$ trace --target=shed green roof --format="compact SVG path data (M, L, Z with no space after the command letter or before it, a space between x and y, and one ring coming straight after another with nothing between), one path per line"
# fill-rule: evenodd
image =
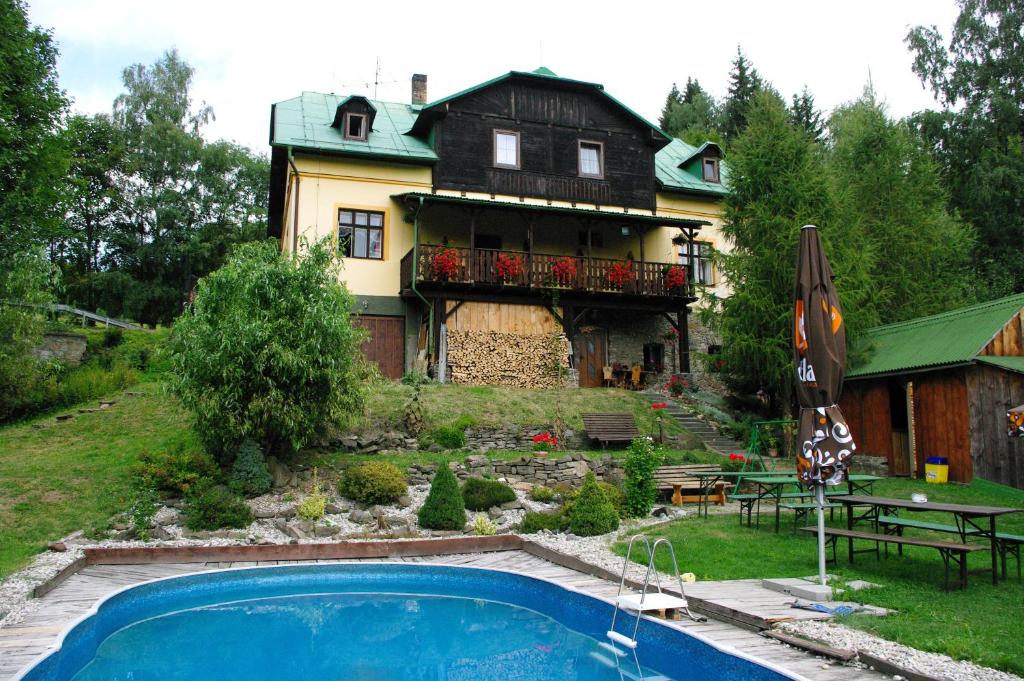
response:
M341 129L332 126L338 105L351 97L304 91L301 96L275 104L270 141L272 145L374 158L384 160L399 160L412 162L431 163L437 160L436 154L426 141L405 134L411 127L421 107L411 105L366 99L376 110L373 127L366 141L346 140Z
M1024 357L1018 356L980 356L976 358L976 361L1024 374Z
M657 152L655 157L656 169L656 177L661 187L667 190L723 196L729 192L727 188L729 173L727 164L723 162L719 165L720 183L707 182L684 169L680 167L696 155L710 143L706 143L698 148L674 138L670 144Z
M935 315L874 328L867 331L865 340L872 348L870 359L864 364L848 371L845 377L852 379L928 368L964 364L979 360L1008 368L1024 363L1013 357L979 357L978 354L1012 317L1024 308L1024 293L1011 296Z

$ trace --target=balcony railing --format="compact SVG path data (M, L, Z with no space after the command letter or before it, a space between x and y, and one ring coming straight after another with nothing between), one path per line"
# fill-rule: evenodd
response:
M670 286L668 273L672 267L680 267L686 272L685 266L653 262L645 262L513 251L431 245L420 245L417 267L417 283L428 283L533 289L559 289L571 291L682 298L690 295L690 278L688 271L683 285ZM402 289L410 288L412 280L414 251L409 251L401 262ZM448 271L444 270L437 256L443 251L450 260Z

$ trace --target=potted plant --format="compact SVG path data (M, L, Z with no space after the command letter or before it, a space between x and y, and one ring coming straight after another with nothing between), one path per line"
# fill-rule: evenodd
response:
M682 267L678 265L672 265L664 268L664 281L666 289L670 291L678 291L684 288L686 281L686 270Z
M779 455L779 448L778 450L779 441L778 437L773 433L769 433L766 437L766 447L768 451L768 455L773 458L777 458Z
M431 260L431 266L434 277L440 281L447 281L454 277L458 272L461 265L461 257L458 251L454 249L445 247L441 247L433 253Z
M495 264L495 269L496 273L503 283L509 283L517 279L522 276L524 269L524 264L522 258L517 254L512 253L508 254L502 253L497 256Z
M634 281L636 276L632 268L632 261L626 261L624 262L615 262L609 269L607 277L610 284L616 287L622 287Z
M552 267L551 272L555 283L561 286L571 286L576 282L577 276L577 267L574 259L568 256L563 256L555 261Z

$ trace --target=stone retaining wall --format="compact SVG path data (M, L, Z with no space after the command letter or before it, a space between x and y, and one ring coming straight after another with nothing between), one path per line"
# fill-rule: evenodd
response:
M80 364L87 350L87 341L86 336L70 333L51 332L44 334L41 344L34 351L36 356L40 361L59 360L70 366L76 366Z
M509 427L503 428L485 428L471 427L466 430L466 447L471 450L484 451L496 450L517 451L533 451L533 437L541 433L555 431L551 426L541 426L528 428ZM572 430L564 430L559 445L564 450L584 449L587 443L585 436Z
M559 456L553 455L549 457L525 457L509 460L492 460L485 456L469 456L465 463L455 463L449 464L458 478L491 476L504 479L510 483L521 483L529 485L553 486L561 483L576 486L581 484L587 472L593 472L598 479L618 483L624 475L621 462L614 460L609 454L598 458L576 454ZM413 464L407 471L409 485L429 484L437 469L437 464Z

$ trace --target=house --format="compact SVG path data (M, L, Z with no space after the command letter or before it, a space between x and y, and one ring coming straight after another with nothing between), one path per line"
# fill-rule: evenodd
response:
M690 350L714 351L713 342L688 314L704 286L719 294L727 292L708 255L721 246L719 206L728 172L716 143L694 147L673 139L605 91L603 85L560 77L544 67L531 72L513 71L428 103L426 75L413 75L410 104L312 92L272 105L270 126L271 170L268 232L290 253L304 242L331 236L344 257L343 280L356 299L360 322L371 332L363 351L391 378L410 370L428 371L441 380L467 381L466 363L477 362L474 382L512 383L551 364L538 339L565 336L557 363L582 386L601 386L610 367L640 367L649 382L696 369Z
M874 351L867 363L848 372L840 405L861 453L886 457L891 474L921 476L927 457L948 457L950 481L967 483L974 476L1024 489L1024 439L1008 436L1007 411L1024 401L1024 293L960 309L871 329L866 336Z

